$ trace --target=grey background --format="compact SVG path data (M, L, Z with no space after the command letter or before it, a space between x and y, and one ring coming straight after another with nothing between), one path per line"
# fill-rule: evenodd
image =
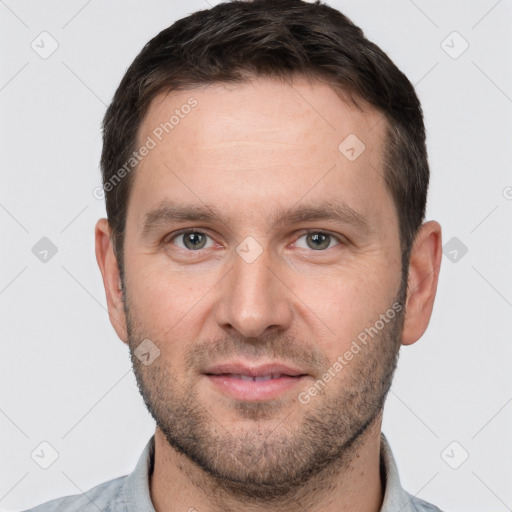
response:
M130 472L154 427L136 388L126 346L117 338L108 318L100 273L95 260L93 232L96 220L105 215L104 206L92 193L100 183L101 118L125 70L148 39L180 17L213 3L202 1L0 1L0 41L2 64L0 71L1 159L0 218L1 239L0 292L1 351L0 364L0 507L5 510L19 510L62 495L80 493L101 482ZM417 344L402 348L397 374L386 405L383 429L395 453L404 488L448 511L512 510L512 393L510 328L512 316L512 174L511 170L512 78L512 0L448 1L435 0L331 1L327 3L341 10L362 27L368 37L382 47L416 86L424 108L432 174L427 218L441 221L446 248L432 321L424 337ZM47 470L37 465L51 462L51 449L39 443L48 442L59 455ZM51 56L39 55L52 49L53 39L59 46ZM54 256L47 245L46 236L58 250Z

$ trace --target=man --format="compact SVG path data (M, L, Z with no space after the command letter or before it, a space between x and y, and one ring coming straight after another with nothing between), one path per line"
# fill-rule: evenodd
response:
M128 345L141 394L158 427L133 472L77 496L59 499L32 510L85 511L335 511L387 512L440 510L402 490L390 447L381 429L383 407L401 348L420 339L431 317L441 260L441 228L437 222L423 222L429 177L422 109L411 84L383 52L341 13L325 5L291 0L224 3L179 20L148 43L128 69L105 116L102 168L108 218L96 224L96 256L103 277L111 322L119 337Z

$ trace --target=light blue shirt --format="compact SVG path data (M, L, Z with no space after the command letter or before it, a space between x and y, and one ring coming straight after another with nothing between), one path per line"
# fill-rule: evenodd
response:
M155 512L150 496L149 487L149 476L153 468L154 446L154 434L150 439L141 455L133 472L128 475L111 480L97 486L83 494L64 497L53 500L24 512ZM385 492L381 512L443 512L438 508L410 494L402 488L399 478L397 467L390 447L385 436L381 432L381 463L384 467L385 480Z

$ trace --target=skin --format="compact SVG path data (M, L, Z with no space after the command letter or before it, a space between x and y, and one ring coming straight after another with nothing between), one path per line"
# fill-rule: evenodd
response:
M379 469L381 404L389 387L400 345L411 345L425 332L432 312L441 260L441 228L436 221L425 222L418 232L411 255L404 311L306 405L297 400L299 392L308 390L351 345L352 341L391 307L399 295L401 280L401 257L398 219L393 199L382 177L384 123L380 114L360 101L363 111L343 101L328 85L296 78L292 84L262 78L242 84L210 86L155 97L139 131L140 143L192 96L199 103L138 165L127 211L124 296L119 287L120 277L106 218L96 224L96 256L103 278L111 322L121 340L129 345L139 386L156 421L155 462L150 491L156 512L187 510L310 511L380 511L384 489ZM206 366L238 358L257 364L278 360L300 368L309 376L277 399L254 402L237 401L221 392L201 372ZM365 218L369 231L339 220L304 221L272 226L271 215L293 205L320 205L330 201L342 202ZM147 237L142 234L145 215L167 199L190 205L213 205L227 217L221 221L183 221L157 226ZM175 231L190 227L209 236L206 248L199 251L185 248L184 237L172 237ZM355 161L349 161L337 148L348 134L355 134L367 147ZM147 337L159 348L160 356L146 367L133 355L135 348ZM263 251L249 264L235 250L250 235ZM323 250L311 248L304 228L337 237ZM299 474L321 449L326 468L313 467L309 477ZM207 460L198 461L190 456L194 448Z

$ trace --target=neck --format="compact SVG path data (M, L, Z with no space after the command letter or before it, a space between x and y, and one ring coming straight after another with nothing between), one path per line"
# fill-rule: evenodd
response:
M155 433L155 451L154 468L150 483L151 496L156 512L198 511L203 512L223 512L242 509L248 512L295 512L299 509L309 512L337 512L357 510L361 512L379 512L382 504L384 491L384 483L381 479L380 468L380 433L382 414L374 422L356 441L342 463L326 466L322 472L312 476L307 484L296 490L293 495L288 495L277 501L266 502L251 500L244 500L228 490L210 474L206 472L191 460L171 447L158 426Z

